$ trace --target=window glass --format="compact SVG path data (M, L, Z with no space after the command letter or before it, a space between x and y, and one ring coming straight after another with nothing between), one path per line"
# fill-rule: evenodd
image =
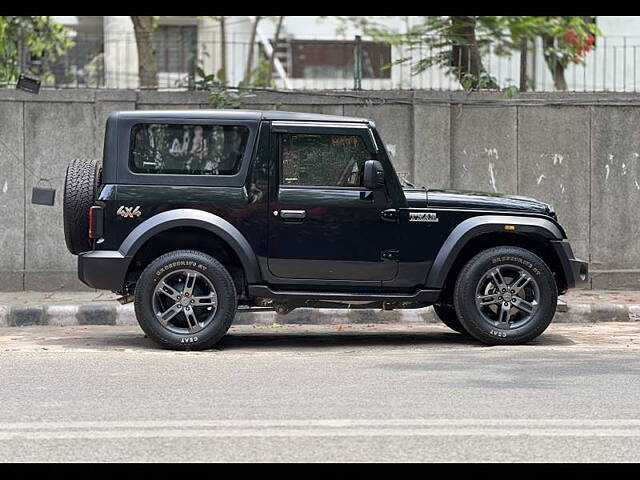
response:
M160 77L170 77L161 73L182 73L182 77L176 75L175 79L181 79L196 67L191 67L193 60L197 53L197 26L157 25L154 30L153 34L156 50L156 59L157 69L160 73Z
M353 79L355 41L351 40L317 40L295 39L283 39L280 48L290 66L288 72L291 78L344 79ZM379 42L362 41L360 45L362 56L362 78L391 78L391 68L384 68L392 62L391 55L391 45Z
M332 186L353 187L361 186L361 180L364 162L372 157L367 150L361 136L355 135L286 134L282 134L282 185Z
M245 150L249 134L248 128L241 126L161 124L137 124L132 129L132 144L130 156L130 169L136 173L162 174L211 175L234 175L239 169L243 154Z

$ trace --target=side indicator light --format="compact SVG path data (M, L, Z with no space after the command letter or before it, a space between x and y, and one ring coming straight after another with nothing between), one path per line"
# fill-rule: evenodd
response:
M504 228L506 230L512 231L516 229L517 228L513 225L505 225Z
M93 239L94 237L94 215L95 209L91 206L89 209L89 216L88 235L89 239Z

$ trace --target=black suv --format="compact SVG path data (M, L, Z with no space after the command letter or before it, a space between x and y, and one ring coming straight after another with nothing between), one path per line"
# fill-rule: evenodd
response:
M554 316L558 295L587 283L588 265L576 259L551 206L529 198L482 193L426 190L398 178L374 122L367 119L276 111L114 111L107 119L103 161L74 160L67 169L64 197L64 223L67 246L78 258L78 277L90 287L118 292L122 302L135 301L135 312L142 329L161 346L178 349L205 349L218 342L231 325L237 308L271 308L283 314L297 307L406 309L433 306L440 319L451 328L488 344L519 344L535 338L545 330Z

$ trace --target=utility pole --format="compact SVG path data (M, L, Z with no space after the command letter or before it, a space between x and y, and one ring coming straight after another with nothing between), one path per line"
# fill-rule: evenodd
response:
M362 68L362 47L361 38L360 34L355 36L354 59L354 67L353 71L354 75L354 90L361 90Z

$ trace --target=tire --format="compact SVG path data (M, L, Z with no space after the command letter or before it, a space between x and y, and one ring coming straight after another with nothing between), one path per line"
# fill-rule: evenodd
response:
M204 350L212 347L225 335L234 318L237 305L236 291L232 277L222 264L210 256L198 251L190 250L178 250L162 255L149 264L142 273L137 282L134 298L134 307L137 319L144 332L161 347L176 350ZM195 281L190 283L189 275L194 275ZM160 321L163 315L167 321ZM213 294L209 295L208 290L212 290ZM166 291L164 285L169 285Z
M476 255L463 268L457 278L454 291L454 306L461 324L474 338L488 345L514 345L527 343L542 334L549 325L555 313L558 295L555 280L551 271L542 259L530 251L519 247L506 247L502 246L488 249Z
M454 307L450 305L441 304L433 305L433 307L435 312L438 317L446 326L455 331L462 334L468 334L468 333L458 318L456 313Z
M75 255L90 250L92 246L88 237L89 217L89 208L94 205L101 180L102 171L100 162L96 160L75 159L67 167L64 186L63 205L63 221L66 246L71 253Z

